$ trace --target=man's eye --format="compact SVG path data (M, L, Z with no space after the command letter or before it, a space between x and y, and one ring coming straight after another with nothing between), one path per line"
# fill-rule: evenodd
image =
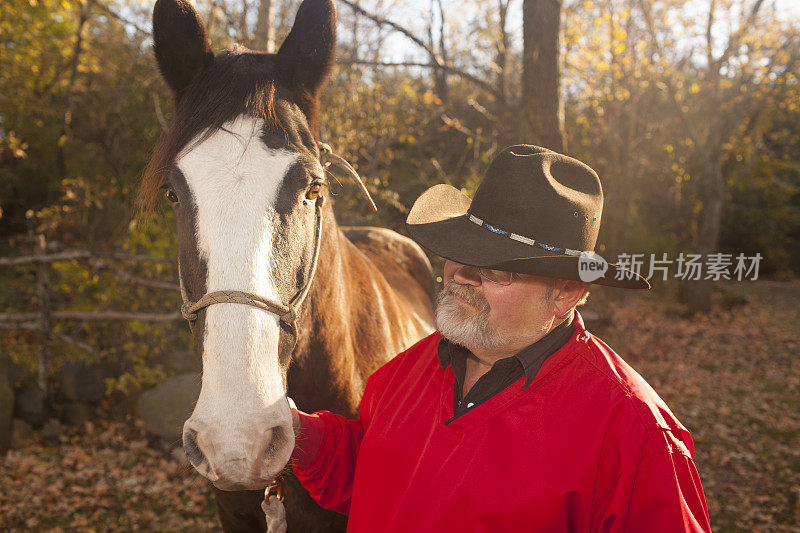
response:
M177 195L172 188L168 187L165 187L165 193L167 198L170 202L175 203L179 202L179 199Z
M318 184L314 184L307 190L305 198L310 201L314 201L319 195L322 187Z

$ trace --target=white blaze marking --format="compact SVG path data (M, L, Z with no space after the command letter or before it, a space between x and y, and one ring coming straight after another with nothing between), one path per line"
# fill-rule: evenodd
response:
M285 174L298 157L289 151L269 149L259 140L263 123L260 119L242 116L225 124L223 128L179 157L176 163L184 175L197 207L196 226L198 249L207 266L206 292L229 289L247 291L280 301L272 272L272 248L275 219L275 202ZM266 410L279 417L288 416L278 358L279 325L277 316L269 312L240 304L216 304L207 308L205 320L202 391L193 416L212 422L222 431L220 437L231 444L252 441L251 431L265 431L268 427L252 428L256 412L263 418Z

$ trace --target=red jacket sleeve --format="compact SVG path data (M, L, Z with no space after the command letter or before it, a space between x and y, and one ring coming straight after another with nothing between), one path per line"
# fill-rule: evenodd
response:
M341 416L324 410L303 418L304 427L310 421L314 427L313 431L322 431L320 448L315 458L307 465L300 465L298 461L293 461L293 469L298 479L317 503L322 507L348 515L356 460L364 431L361 420L348 420ZM298 446L303 444L298 440Z
M665 532L711 532L707 506L698 474L692 459L683 453L661 452L644 456L639 462L623 471L611 496L598 530L604 533L646 531L654 533Z
M292 465L294 473L315 501L324 508L345 514L349 514L356 460L363 436L368 426L375 403L380 390L379 383L387 373L388 363L369 378L359 409L359 419L350 421L342 416L325 411L321 411L308 415L301 415L303 422L303 428L296 443L296 447L303 446L302 435L305 430L317 432L313 440L320 443L315 457L306 464L295 460ZM310 454L311 450L301 454L305 458Z

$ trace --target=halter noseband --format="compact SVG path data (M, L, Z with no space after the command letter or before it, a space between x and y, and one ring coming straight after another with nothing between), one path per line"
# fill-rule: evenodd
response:
M325 196L319 195L315 201L315 223L314 248L309 276L304 284L292 298L288 305L250 292L237 290L223 290L207 293L195 302L190 301L184 288L180 274L180 265L178 269L180 286L183 303L180 308L183 318L189 321L190 328L197 317L197 311L218 303L235 303L248 305L279 315L280 321L288 326L292 333L294 340L292 352L296 346L299 338L299 330L297 324L298 310L308 293L316 272L321 244L322 223L323 219L322 209L325 202ZM323 168L327 168L331 163L335 164L347 173L357 184L371 211L375 213L377 209L370 195L358 174L347 161L333 153L331 147L325 143L317 142L320 153L319 160Z

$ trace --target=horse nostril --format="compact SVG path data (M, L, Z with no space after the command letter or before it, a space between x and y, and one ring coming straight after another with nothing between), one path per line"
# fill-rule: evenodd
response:
M267 431L266 435L267 439L266 438L265 454L269 456L273 456L275 452L281 439L281 427L274 427Z
M283 426L276 426L266 430L263 434L263 446L261 451L258 456L258 460L260 467L259 475L265 479L274 477L285 466L285 462L289 460L287 449L291 452L292 444L290 441L292 432Z
M192 429L187 429L183 434L183 446L187 457L193 466L198 469L205 459L204 455L197 444L197 432Z

